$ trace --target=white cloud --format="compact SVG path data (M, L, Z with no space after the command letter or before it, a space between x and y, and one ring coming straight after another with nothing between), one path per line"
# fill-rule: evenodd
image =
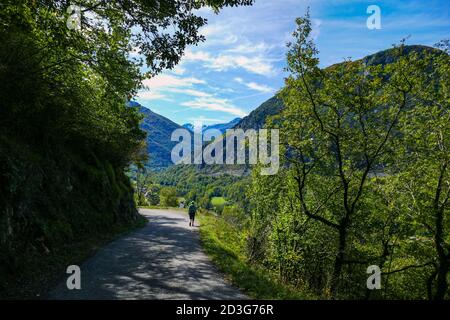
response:
M143 100L170 100L165 93L170 92L181 93L192 96L197 97L205 97L210 95L208 94L191 88L195 85L200 84L205 84L205 81L192 77L186 77L184 78L169 74L162 74L152 78L143 80L143 84L146 89L142 90L138 92L137 97Z
M249 41L245 41L237 46L226 50L227 52L243 54L251 54L258 53L260 54L265 53L273 47L269 45L264 42L254 43L253 43Z
M162 74L152 78L143 80L143 85L151 89L155 90L168 88L189 87L195 84L204 84L205 81L192 77L181 78L171 75L166 74Z
M206 92L193 89L178 89L174 88L169 90L172 92L174 92L183 94L195 97L209 97L212 95Z
M187 77L183 78L168 74L162 74L150 79L143 80L143 85L150 89L141 91L138 93L137 97L143 100L168 100L167 96L163 93L175 93L182 94L194 97L193 100L181 103L181 105L191 108L224 112L242 117L246 115L246 112L230 103L227 99L222 99L217 97L210 93L196 89L193 85L205 84L206 82L197 78L191 77Z
M247 88L264 93L273 93L275 90L272 88L268 86L263 84L259 84L254 82L245 82L242 78L238 77L237 76L234 80L239 83L245 85Z
M213 59L210 54L204 51L198 51L186 50L185 54L183 57L183 61L198 61L209 62Z
M208 97L200 97L194 100L182 103L183 106L185 106L196 109L209 110L214 111L218 111L227 113L242 117L246 116L247 114L246 112L230 103L227 99L223 99L210 96Z
M139 91L137 94L137 98L144 100L170 100L165 95L159 92L149 91Z
M266 60L260 56L252 57L248 57L240 55L235 56L231 55L221 55L215 59L210 66L210 68L220 71L224 71L240 67L248 71L256 74L265 75L272 75L274 71L272 65Z
M312 19L312 26L311 37L315 40L317 40L319 37L321 29L320 28L322 24L322 20L318 19Z
M224 33L226 29L226 25L225 27L224 25L219 23L214 23L216 24L209 24L203 27L199 30L200 34L208 38L214 36L223 36Z
M181 75L185 74L186 70L186 68L185 68L180 64L178 65L172 70L170 71L174 74L177 75Z
M230 26L228 24L220 23L216 23L212 24L209 24L201 28L199 33L206 37L207 41L203 46L224 45L228 45L233 44L238 42L239 38L230 30Z
M213 124L220 123L226 123L227 121L222 119L214 118L208 118L206 117L201 116L197 117L192 117L187 119L192 122L203 123L215 123Z
M214 57L207 52L201 51L195 51L195 52L188 50L184 58L184 61L200 61L204 63L204 67L217 71L227 71L232 69L241 68L249 72L261 75L270 76L275 73L274 68L270 60L261 56L252 56L250 57L242 55L225 54L221 54L215 57Z
M249 82L251 83L246 84L248 88L252 89L256 91L268 93L270 93L274 91L274 89L268 86L260 84L258 84L254 82Z

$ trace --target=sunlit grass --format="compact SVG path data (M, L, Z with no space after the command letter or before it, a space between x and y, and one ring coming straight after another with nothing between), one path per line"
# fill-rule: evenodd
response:
M213 207L220 207L225 205L227 201L226 200L224 197L212 197L211 199L211 203Z
M245 240L237 229L222 219L211 214L201 214L199 217L201 225L200 230L201 240L205 251L209 255L213 262L231 283L238 287L251 298L258 299L306 299L311 298L304 294L298 292L279 282L276 278L271 276L267 271L250 264L245 257Z

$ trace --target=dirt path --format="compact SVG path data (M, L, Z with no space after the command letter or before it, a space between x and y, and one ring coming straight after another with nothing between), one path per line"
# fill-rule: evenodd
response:
M224 281L223 277L211 263L201 248L197 227L192 228L188 227L188 218L186 214L177 211L163 210L145 210L140 211L151 221L143 229L115 241L103 248L94 256L81 265L81 290L68 290L65 281L49 293L49 299L246 299L245 295Z

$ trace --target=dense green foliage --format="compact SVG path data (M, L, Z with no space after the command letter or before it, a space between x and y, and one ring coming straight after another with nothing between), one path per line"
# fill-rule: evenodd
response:
M75 3L83 8L79 28L68 28L68 1L30 0L4 0L0 5L0 132L0 296L17 284L18 275L33 269L35 275L39 275L43 264L36 263L52 256L61 273L67 260L58 258L62 249L96 236L101 236L137 223L140 219L134 204L132 186L124 171L133 162L140 162L145 159L144 140L146 134L138 128L141 117L135 109L126 105L140 87L143 76L139 71L143 61L129 57L133 48L138 48L148 67L148 77L176 64L187 46L204 40L197 30L207 22L191 10L209 6L217 10L226 5L250 5L252 0L157 1L122 0L110 1L81 0Z
M268 284L269 292L261 293L261 281L255 268L264 270L287 288L294 288L303 297L342 299L449 299L450 235L450 217L449 122L450 63L448 42L444 41L436 48L400 45L356 61L348 61L323 69L319 69L318 51L309 36L311 29L310 20L307 16L297 20L298 27L287 56L289 76L277 98L268 102L270 113L264 105L246 128L280 127L282 163L281 171L275 176L261 176L257 166L250 177L243 178L223 175L230 168L200 167L176 167L163 173L164 180L177 187L180 193L199 197L202 208L212 209L211 200L215 202L224 198L229 202L217 216L207 216L202 227L202 237L207 251L218 265L238 285L257 297L275 297L279 291ZM368 266L378 265L382 273L381 290L367 290Z
M172 186L176 187L177 194L186 198L188 202L195 201L200 208L207 210L211 210L215 209L221 211L226 207L224 203L216 207L211 201L215 198L224 198L227 200L226 205L238 204L242 208L247 208L248 204L245 193L249 182L249 177L236 176L224 173L223 166L211 166L201 167L193 165L177 165L155 175L154 181L161 185Z
M160 191L160 205L164 207L177 207L178 205L178 198L176 192L176 188L172 187L162 187Z
M96 233L106 233L115 226L129 224L139 219L133 203L132 188L122 169L134 158L144 136L138 127L139 117L133 110L125 107L123 98L136 86L139 78L136 69L121 51L107 49L106 45L113 47L126 35L98 34L104 41L90 41L75 33L69 33L63 21L49 11L29 5L14 3L9 5L4 3L2 7L0 37L3 44L0 53L0 99L2 104L0 111L0 195L0 253L2 257L0 265L0 291L7 290L13 280L41 256L51 255L66 243L79 241ZM95 51L98 61L91 61ZM120 80L116 78L116 74L124 74ZM88 66L85 62L92 62L93 66Z
M206 252L221 271L225 273L231 282L237 286L253 299L311 299L313 296L302 294L280 282L276 275L270 274L263 268L253 265L248 264L246 256L246 242L241 230L237 228L236 221L228 222L228 216L224 216L225 220L206 213L206 215L199 215L201 226L200 233L203 246Z
M277 272L284 281L323 297L348 298L444 299L448 294L448 286L450 251L450 173L448 169L449 105L449 77L450 59L448 53L432 49L422 50L411 50L403 44L389 51L388 63L375 65L373 61L348 61L323 70L318 68L317 50L309 37L311 28L309 16L297 20L298 28L294 34L295 42L288 47L288 71L292 73L280 95L285 107L281 114L273 118L280 127L283 150L283 170L273 177L254 175L250 195L253 206L250 223L249 248L249 259ZM380 266L382 273L382 289L373 291L366 289L367 268L372 265ZM377 61L386 62L385 55Z

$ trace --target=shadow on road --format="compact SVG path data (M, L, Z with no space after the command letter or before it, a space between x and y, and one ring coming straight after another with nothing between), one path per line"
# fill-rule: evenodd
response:
M133 234L120 239L109 244L81 266L81 290L67 290L65 283L61 283L50 295L49 299L245 299L246 297L236 289L225 282L222 275L218 273L207 257L202 251L197 230L188 226L188 219L186 215L175 211L151 210L142 210L149 220L147 226Z

